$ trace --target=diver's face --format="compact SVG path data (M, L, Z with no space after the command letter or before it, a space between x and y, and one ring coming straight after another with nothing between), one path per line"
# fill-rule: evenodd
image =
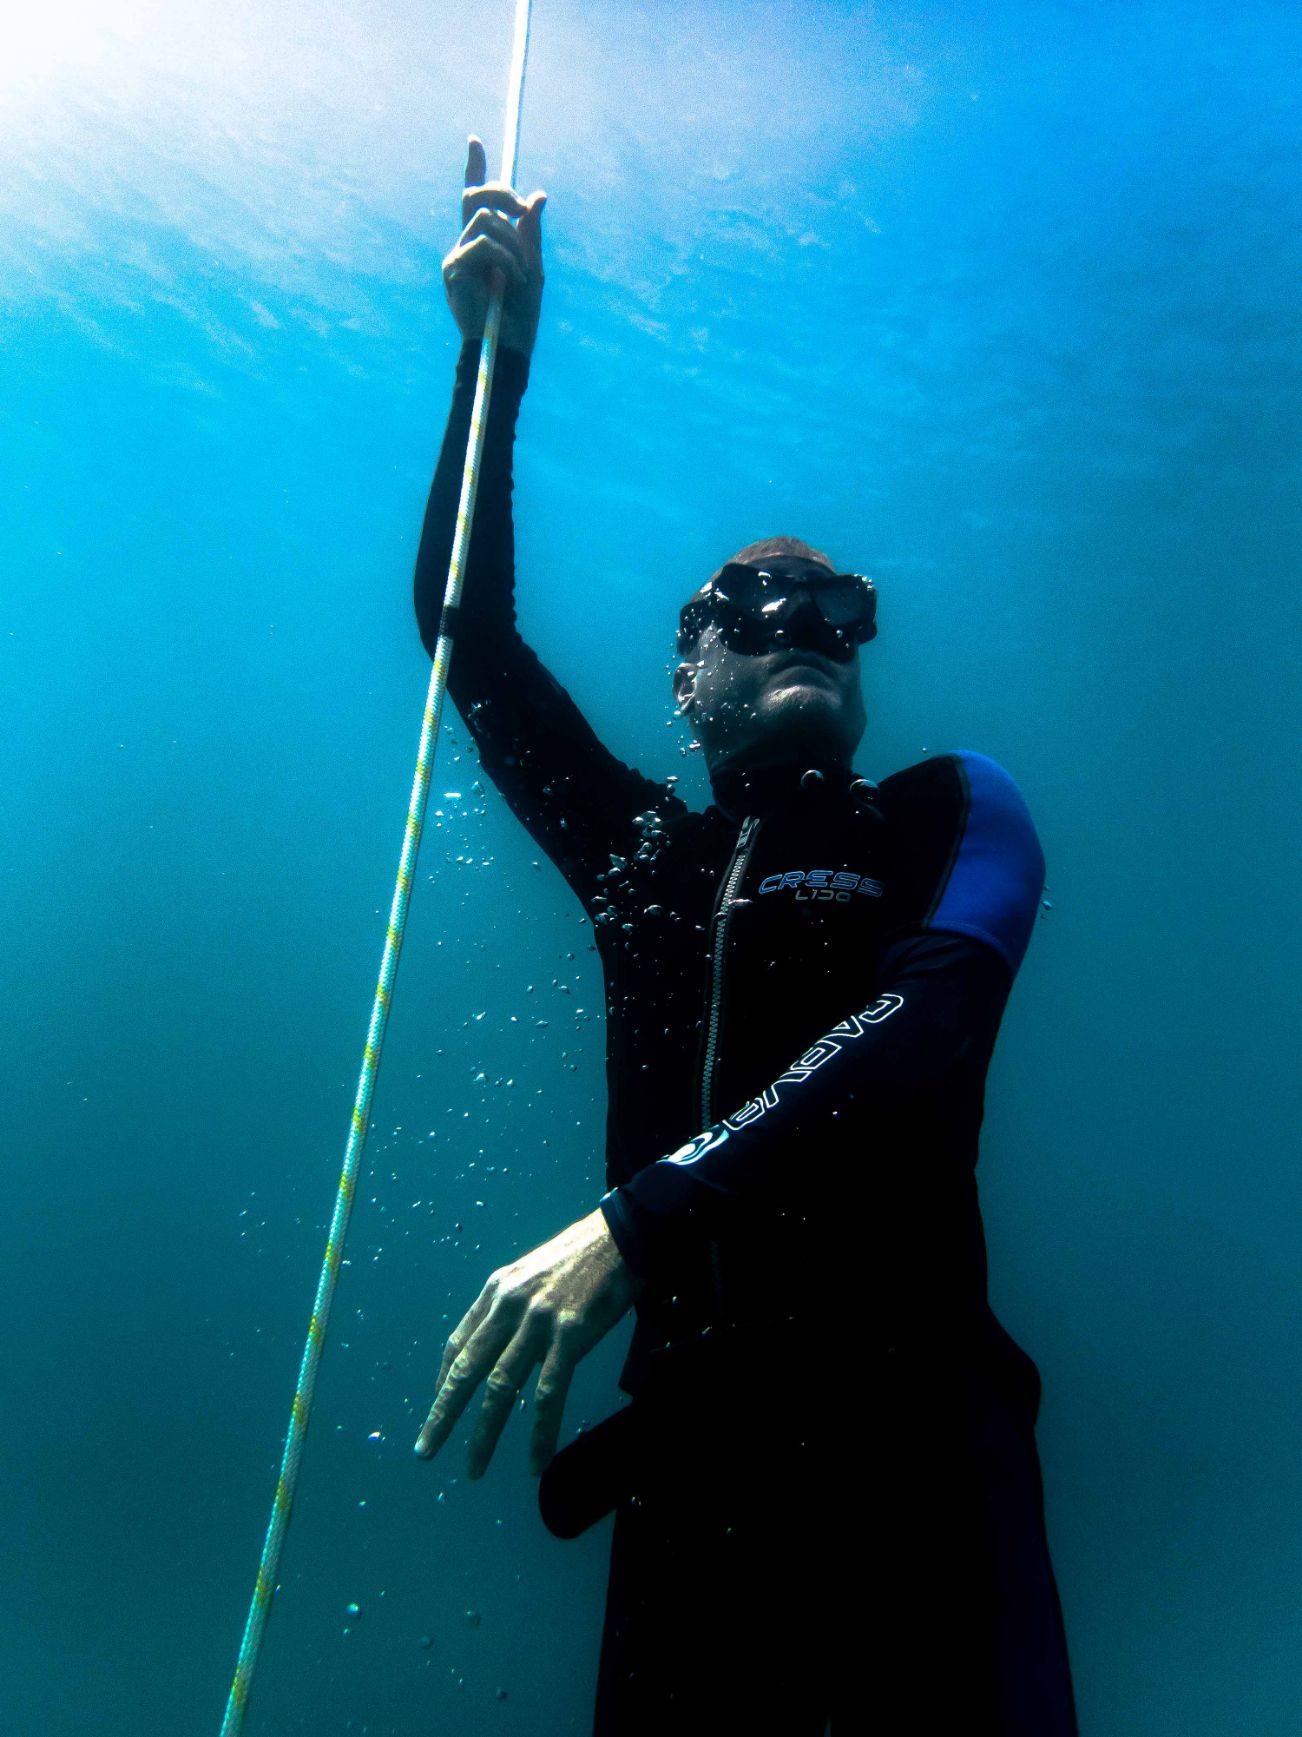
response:
M756 766L806 758L813 764L848 764L863 734L866 722L858 653L841 662L801 644L798 631L785 642L754 654L730 649L716 623L705 627L691 660L680 664L674 674L674 696L702 745L711 773L725 766ZM812 563L792 560L773 565L786 576L825 571Z

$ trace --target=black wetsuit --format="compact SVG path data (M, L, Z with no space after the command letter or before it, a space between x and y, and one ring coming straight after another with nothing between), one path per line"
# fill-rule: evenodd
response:
M719 779L704 815L611 755L517 633L514 610L510 454L528 365L509 351L498 358L466 585L456 627L449 690L478 745L484 769L591 916L607 984L607 1222L627 1262L647 1281L622 1382L633 1404L560 1454L542 1483L543 1516L562 1536L617 1508L595 1728L613 1734L747 1730L819 1737L823 1729L1067 1737L1076 1730L1059 1603L1047 1549L1035 1435L1039 1374L990 1313L974 1170L987 1062L1043 889L1043 860L1025 804L1007 774L980 754L942 754L873 785L842 766L797 764ZM435 645L473 391L477 346L465 347L416 567L416 609L424 644Z

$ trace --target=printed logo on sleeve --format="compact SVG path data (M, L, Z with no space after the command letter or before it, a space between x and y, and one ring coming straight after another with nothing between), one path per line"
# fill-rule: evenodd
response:
M732 1133L739 1133L777 1107L787 1089L801 1086L819 1069L838 1056L870 1027L879 1025L905 1006L904 998L897 993L887 991L860 1013L849 1017L830 1030L757 1097L713 1127L703 1131L667 1157L666 1162L688 1167L724 1144Z

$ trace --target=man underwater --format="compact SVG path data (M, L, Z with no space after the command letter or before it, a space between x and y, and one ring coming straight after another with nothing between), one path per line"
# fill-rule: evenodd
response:
M1040 1376L990 1312L975 1170L987 1064L1043 890L1043 857L1024 801L1004 770L972 752L935 756L873 785L851 765L866 724L858 651L877 631L874 587L795 538L772 538L737 551L683 606L673 693L704 750L715 802L702 814L610 754L516 631L511 451L542 301L542 196L487 182L483 145L469 142L460 239L443 264L448 300L465 342L416 566L415 605L424 645L435 648L491 274L506 282L501 338L449 689L495 785L591 916L607 988L607 1192L594 1211L492 1276L449 1340L417 1453L433 1456L483 1383L468 1470L479 1477L535 1366L531 1453L544 1519L562 1537L616 1512L593 1731L603 1737L742 1731L820 1737L824 1731L1073 1737L1076 1728L1066 1642L1047 1543L1035 1436ZM557 1454L563 1407L575 1364L633 1307L637 1322L621 1382L632 1404Z

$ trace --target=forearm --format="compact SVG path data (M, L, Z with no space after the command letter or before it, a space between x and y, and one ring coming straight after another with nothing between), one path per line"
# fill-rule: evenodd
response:
M838 1187L831 1164L843 1162L850 1141L857 1160L870 1167L878 1155L874 1135L883 1121L939 1089L976 1045L983 1055L993 1041L1011 983L1008 968L991 947L958 936L928 933L900 947L876 986L879 994L863 1010L834 1027L761 1094L674 1154L648 1166L602 1201L608 1225L632 1271L651 1278L690 1245L799 1208L814 1195L827 1198Z
M453 630L448 692L476 741L483 768L540 847L553 859L586 904L596 887L595 875L608 867L611 852L631 849L635 816L656 804L674 806L676 798L611 755L600 743L572 699L524 642L515 623L512 463L515 428L530 365L518 351L500 350L483 447L480 478L463 591ZM460 355L449 419L429 499L415 572L415 607L423 641L432 656L437 642L473 405L479 346L467 341Z
M516 423L530 365L517 351L499 350L481 460L478 491L458 628L470 641L486 632L512 632L514 625L514 542L512 508L512 458ZM466 342L459 356L449 417L427 505L414 578L415 611L423 643L432 656L436 645L456 524L478 369L479 345Z

